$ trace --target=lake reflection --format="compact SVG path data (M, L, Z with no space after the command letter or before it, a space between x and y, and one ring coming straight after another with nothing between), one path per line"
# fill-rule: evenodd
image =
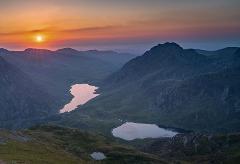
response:
M70 93L74 96L71 101L71 102L65 105L60 111L60 113L69 112L76 109L76 108L80 105L86 104L85 103L99 95L95 93L96 89L98 89L98 87L89 85L90 84L76 84L71 86Z
M112 130L112 132L113 136L126 140L142 139L147 138L153 138L168 137L172 137L179 133L173 131L158 127L157 125L153 124L147 124L139 123L127 122Z

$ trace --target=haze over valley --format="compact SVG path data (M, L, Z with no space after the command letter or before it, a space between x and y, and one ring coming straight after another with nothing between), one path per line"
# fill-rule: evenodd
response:
M239 9L240 3L234 0L224 1L220 0L192 2L186 0L180 1L151 0L147 1L137 0L128 1L98 0L89 1L73 0L66 1L62 0L36 1L9 0L0 2L1 15L0 34L0 163L53 164L111 163L115 164L158 164L162 163L197 164L238 164L240 160L240 70Z

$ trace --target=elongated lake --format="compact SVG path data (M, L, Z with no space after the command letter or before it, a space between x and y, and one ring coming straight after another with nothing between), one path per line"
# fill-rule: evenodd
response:
M152 138L170 137L174 137L178 133L167 129L161 128L158 126L154 124L147 124L139 123L127 122L118 127L113 129L112 132L113 136L116 137L126 140L130 141L131 140L137 139Z
M80 105L86 104L85 103L99 95L100 94L96 94L96 89L98 89L98 87L87 84L76 84L71 86L70 92L73 96L72 100L61 109L60 108L60 113L61 113L69 112L74 110Z

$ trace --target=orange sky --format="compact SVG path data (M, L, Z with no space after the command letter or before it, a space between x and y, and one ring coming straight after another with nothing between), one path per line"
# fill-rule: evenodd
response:
M79 0L43 0L39 1L31 0L9 0L5 1L0 1L0 21L0 47L4 47L14 49L18 49L30 47L47 48L51 49L65 47L72 47L81 49L85 47L94 48L103 47L109 49L114 45L121 48L130 44L134 45L146 43L151 44L156 42L171 41L179 41L186 44L195 42L196 46L204 43L215 42L220 43L224 46L226 42L236 45L239 44L240 28L240 11L239 13L240 2L236 0L210 0L194 1L184 0L180 1L176 0L134 0L130 1L124 0L120 1L108 0L93 0L89 1ZM39 43L34 42L37 35L43 35L45 38L45 42ZM214 43L212 48L215 48Z

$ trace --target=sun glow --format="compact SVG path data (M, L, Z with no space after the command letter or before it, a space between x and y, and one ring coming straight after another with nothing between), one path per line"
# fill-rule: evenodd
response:
M45 41L45 37L42 35L36 35L35 38L35 42L40 43Z

